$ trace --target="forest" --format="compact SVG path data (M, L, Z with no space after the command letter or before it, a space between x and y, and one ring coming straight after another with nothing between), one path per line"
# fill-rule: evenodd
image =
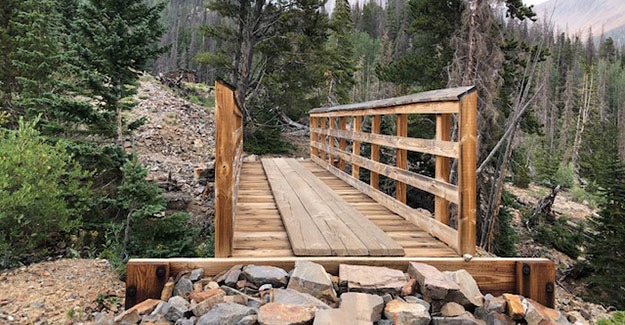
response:
M513 200L503 186L508 182L522 188L534 183L567 191L577 200L597 207L600 212L577 230L566 226L566 221L528 211L523 221L538 242L553 246L579 261L575 267L583 275L593 299L625 310L623 288L612 284L625 283L623 249L625 245L625 124L625 48L610 37L593 37L591 32L569 35L540 18L520 0L393 0L350 4L347 0L337 0L334 8L326 8L323 0L245 0L238 2L223 0L173 0L166 2L151 0L1 0L0 19L0 181L0 269L37 261L60 250L69 255L108 258L121 266L130 257L210 256L211 252L197 252L196 242L210 240L210 230L192 228L189 214L175 213L162 216L166 207L157 185L146 180L147 172L124 147L125 140L145 119L129 120L124 113L133 109L132 97L142 70L156 75L178 69L195 70L200 82L210 85L219 77L234 85L246 120L246 152L261 154L287 152L292 148L280 135L288 128L306 129L307 113L311 108L371 100L448 87L475 85L478 91L478 244L500 256L515 256L515 237L508 208ZM426 156L411 156L411 166L432 173L433 160ZM423 126L433 122L427 118L410 121L409 132L425 137ZM581 235L583 228L592 229L591 239ZM162 231L146 233L145 229L156 228Z

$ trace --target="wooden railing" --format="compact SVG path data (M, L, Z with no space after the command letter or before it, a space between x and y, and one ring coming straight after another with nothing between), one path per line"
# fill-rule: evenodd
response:
M232 252L234 229L234 219L236 208L238 187L243 155L243 140L242 113L235 98L235 88L218 79L215 84L215 124L216 128L215 137L215 257L230 257Z
M310 137L311 159L321 165L340 178L394 212L410 221L455 249L460 254L475 254L476 236L476 133L477 96L474 87L456 88L432 91L401 97L362 103L315 109L310 112ZM408 123L410 114L434 114L436 118L436 135L434 139L408 138ZM420 209L415 209L406 205L407 184L435 195L434 217ZM419 152L435 156L435 177L431 178L408 170L407 151ZM396 135L381 135L382 118L385 114L396 118ZM395 198L391 197L380 190L380 174L395 181ZM380 161L380 146L395 149L395 166L387 165ZM458 185L453 185L449 181L451 159L457 159ZM457 229L450 227L450 202L458 206L458 218ZM457 114L459 141L451 141L452 114ZM369 170L369 185L360 180L360 173L363 168ZM371 150L367 158L361 154L361 143L369 143ZM370 116L371 132L362 132L364 118ZM348 163L351 168L351 174L347 170Z

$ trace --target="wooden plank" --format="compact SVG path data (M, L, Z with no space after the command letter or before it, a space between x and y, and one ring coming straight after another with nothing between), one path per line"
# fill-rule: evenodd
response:
M309 214L297 197L294 191L281 174L273 160L263 159L263 166L267 174L267 177L271 185L275 200L281 215L285 227L287 231L294 255L330 255L332 250L315 222L310 218Z
M459 203L459 196L458 187L429 177L374 161L361 156L354 156L349 153L340 151L336 149L325 147L325 150L330 151L335 155L343 158L352 163L356 163L364 168L368 169L377 175L381 174L385 176L402 182L430 193L434 195L442 197L451 202ZM313 143L310 145L324 148L318 143Z
M436 117L436 141L449 141L451 138L450 130L451 126L451 116L447 114L438 114ZM437 156L435 162L435 179L449 184L450 166L450 162L449 157ZM442 197L436 195L435 200L435 205L434 214L436 219L443 224L449 225L449 201Z
M459 111L459 106L457 101L449 101L445 102L420 103L389 107L365 109L346 110L326 112L314 112L309 114L315 117L326 116L330 117L351 116L366 116L383 115L406 114L457 114Z
M455 102L461 99L466 94L474 90L475 86L471 86L467 87L462 87L442 89L422 92L405 96L391 98L351 104L330 107L318 108L311 110L310 114L329 112L347 111L394 107L395 106L407 106L420 103L429 104L443 102ZM365 114L369 116L373 114Z
M353 208L331 189L321 181L314 176L311 172L301 166L298 162L293 159L281 159L281 162L285 162L292 168L315 190L322 200L336 215L359 239L366 247L368 251L368 255L375 256L404 256L403 248L395 242L389 237L372 222L359 212Z
M158 261L135 263L128 263L126 271L126 291L125 308L128 309L138 303L151 298L160 299L162 289L169 278L170 273L169 264L166 260L158 260Z
M408 133L408 115L404 114L398 114L396 124L396 133L398 137L407 137ZM403 149L396 149L396 164L397 168L405 170L407 169L407 150ZM396 199L401 202L405 204L407 191L406 183L395 180L396 188Z
M336 176L362 192L392 211L398 214L407 220L412 222L430 234L436 237L454 249L458 251L458 236L457 231L418 211L406 205L360 181L355 179L323 161L313 157L312 160L324 167Z
M215 84L216 93L215 98L216 103L215 116L215 123L216 127L215 136L215 256L222 257L227 257L231 255L233 238L234 198L235 192L233 179L234 179L233 171L234 151L235 145L232 135L232 131L236 124L234 113L236 105L234 97L234 91L221 81L217 80Z
M277 170L283 175L286 182L295 196L293 199L299 200L307 212L306 217L311 218L317 227L333 253L324 255L353 256L361 256L369 254L368 249L358 236L339 218L334 210L329 205L333 202L328 202L323 199L313 187L300 177L299 173L283 159L274 159L264 158L263 164L270 161L277 166ZM299 232L295 235L303 236L305 241L310 241L314 238L310 238L306 232ZM321 256L321 254L313 251L297 255ZM325 192L330 190L326 187L324 187ZM289 231L289 239L293 235Z
M531 297L535 300L550 308L555 308L555 266L554 262L541 260L539 261L518 261L516 267L517 272L516 287L518 293L526 297Z
M321 117L321 128L322 130L326 129L327 124L327 117ZM325 160L326 158L326 154L324 151L320 151L320 158ZM327 142L326 143L327 138L326 135L322 135L321 138L322 141L319 142L326 144Z
M458 204L459 211L458 218L458 241L460 253L465 254L475 255L476 247L476 191L477 137L477 92L474 91L461 99L461 111L459 115L459 127L461 152L461 156L458 162L459 177L458 178L458 185L460 201Z
M328 120L328 129L331 130L335 129L335 118L333 117L329 117ZM331 149L335 147L335 137L331 135L329 136L328 137L328 145ZM328 163L334 165L334 157L331 153L327 152L328 154Z
M379 134L381 131L381 115L376 115L372 117L371 134ZM379 161L380 157L380 146L376 144L371 144L370 149L371 150L370 154L371 160L375 162ZM379 187L379 174L374 172L370 169L370 186L377 190Z
M315 132L320 134L331 135L335 137L350 139L361 141L397 149L403 149L411 151L453 158L459 157L459 144L451 141L443 141L428 139L401 137L379 134L374 134L348 130L344 131L338 130L331 130L319 128L311 128L310 132Z
M362 123L363 117L359 116L355 116L357 117L353 117L353 131L356 132L360 132L362 127ZM353 146L352 151L353 155L358 156L360 156L360 148L361 142L356 140L358 139L350 138L353 139ZM352 177L359 179L360 175L360 167L356 164L352 163Z
M310 141L313 142L319 142L319 135L317 132L313 132L312 129L314 128L318 128L319 122L319 117L312 117L312 115L309 119L310 129L311 127L310 134ZM311 146L310 151L311 156L317 156L320 154L319 153L317 148L312 148Z

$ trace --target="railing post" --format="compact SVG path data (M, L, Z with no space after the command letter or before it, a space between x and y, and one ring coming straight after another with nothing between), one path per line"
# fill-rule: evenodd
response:
M477 132L477 92L473 91L461 99L460 104L459 124L460 142L460 157L458 167L459 172L458 187L459 191L458 236L459 249L461 254L469 254L474 255L476 248L476 174L477 154L476 150Z
M329 117L328 121L329 123L328 128L331 132L334 129L336 125L334 117ZM335 148L335 137L331 135L328 138L329 145L330 150L334 148ZM334 155L329 152L328 153L328 162L331 166L335 166L334 163Z
M381 121L382 115L373 115L372 121L371 132L373 134L380 134L381 130ZM376 162L380 160L380 146L376 144L371 144L371 160L376 161ZM370 171L370 184L375 190L379 189L379 174L372 171Z
M327 123L326 125L328 118L324 116L322 117L321 118L321 128L324 132L325 131L327 127ZM326 145L327 144L326 140L326 136L324 133L323 135L319 135L322 139L324 141L319 141L322 145L322 147ZM323 160L327 159L326 158L326 154L325 150L321 149L320 150L320 158Z
M346 129L346 117L343 116L339 118L339 127L341 131L345 131ZM339 149L342 151L346 151L347 143L345 138L341 137L339 141ZM345 171L346 163L345 159L339 158L339 168L341 171Z
M234 108L235 104L233 91L219 81L216 81L215 87L216 91L215 126L216 124L215 141L215 251L215 257L228 257L232 254L233 234L234 194L233 166L235 146L234 140L232 135L237 123L235 119Z
M449 141L451 138L450 134L451 118L450 114L436 114L436 140L441 141ZM449 158L437 155L435 163L435 179L448 183L449 183L450 169ZM442 197L436 196L435 199L435 218L443 224L449 225L449 202Z
M363 117L361 116L354 116L353 119L353 128L354 132L360 132L361 130L362 123ZM352 162L352 177L356 179L360 179L360 166L359 166ZM360 156L360 141L355 141L354 139L353 143L353 147L352 150L354 155L356 156Z
M396 128L396 132L398 137L407 137L408 133L408 114L397 114ZM407 169L407 150L403 149L396 149L396 167L403 169ZM396 185L396 199L401 202L405 204L406 202L407 187L405 183L399 181L395 181Z
M319 134L312 130L310 132L310 139L311 143L310 150L311 156L317 156L320 154L319 153L317 148L312 146L313 141L314 142L319 142ZM319 118L317 117L313 117L311 116L309 120L310 121L309 123L311 128L318 128L318 124Z

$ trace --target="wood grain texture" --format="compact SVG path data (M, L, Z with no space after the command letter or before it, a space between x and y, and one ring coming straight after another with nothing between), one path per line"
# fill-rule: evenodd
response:
M138 303L151 298L156 299L160 298L162 289L169 278L170 274L169 266L171 264L165 260L137 263L128 263L126 270L126 291L125 308L128 309Z
M447 114L438 114L436 117L436 141L449 141L451 138L451 116ZM435 179L442 182L449 183L450 171L450 160L448 157L440 156L436 156L435 161ZM436 219L443 224L449 225L449 202L444 198L439 196L435 196L435 207L434 214Z
M396 135L401 138L408 136L408 114L398 114L396 124ZM407 169L407 149L396 149L396 165L398 169L405 170ZM402 203L406 204L406 198L407 190L406 183L396 180L396 191L395 195L396 199Z
M355 116L357 117L353 117L353 132L360 132L362 127L362 125L363 117L359 116ZM352 138L353 140L353 145L352 154L356 156L360 156L360 150L361 142L356 139ZM352 163L352 177L359 179L360 175L360 169L359 165ZM319 149L314 148L317 150Z
M539 260L535 261L518 261L516 265L516 291L520 294L526 297L531 297L535 300L550 308L555 308L555 265L552 261Z
M460 253L475 255L476 245L476 185L477 145L477 92L474 91L461 99L461 110L459 118L459 125L461 156L458 162L458 172L459 170L458 184L460 201L458 204L459 210L458 219L458 240Z
M382 115L376 115L372 117L371 134L379 134L381 131L381 127ZM377 162L380 160L380 145L376 144L371 144L370 149L371 150L370 155L372 161ZM370 186L375 189L379 189L379 173L370 170Z

